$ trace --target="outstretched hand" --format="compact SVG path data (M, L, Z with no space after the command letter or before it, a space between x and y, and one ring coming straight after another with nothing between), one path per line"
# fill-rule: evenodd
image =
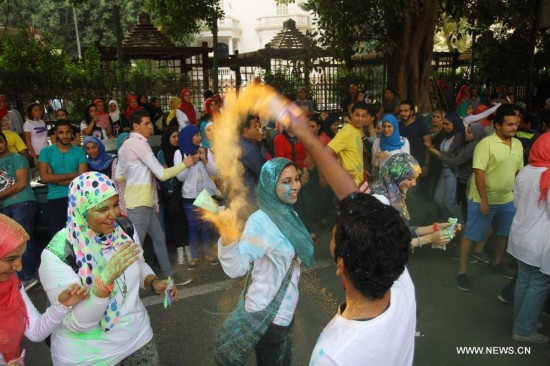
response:
M120 247L107 263L101 275L101 279L108 285L112 284L129 266L138 260L141 254L141 249L139 245L131 241L129 241Z
M58 296L58 300L63 306L70 307L76 304L85 299L89 297L89 290L86 286L82 286L77 284L72 284L66 289Z
M242 230L239 223L238 217L236 211L230 208L220 207L219 211L216 213L205 210L203 212L203 218L213 223L217 228L222 240L222 244L226 246L231 244L238 240L239 240Z

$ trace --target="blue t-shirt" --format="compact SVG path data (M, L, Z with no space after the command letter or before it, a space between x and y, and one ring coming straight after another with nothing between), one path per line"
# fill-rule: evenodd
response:
M61 152L56 145L51 145L42 150L39 157L39 162L44 162L49 164L53 174L64 174L77 172L80 164L87 163L87 158L84 149L73 145L70 146L69 150L65 152ZM68 186L51 183L48 183L48 192L47 199L49 200L68 197L69 190Z
M28 171L29 167L27 159L22 155L12 153L3 158L0 158L0 189L4 188L7 189L17 182L16 176L16 172L21 169L25 169ZM0 201L0 208L4 208L12 204L30 201L36 201L35 195L30 185L30 172L28 172L28 176L27 186L17 193L10 196Z
M405 137L409 140L410 148L410 153L418 162L420 166L424 166L425 152L425 145L424 147L423 137L430 134L429 130L423 122L416 119L414 122L407 126L401 121L399 123L399 132L401 137Z

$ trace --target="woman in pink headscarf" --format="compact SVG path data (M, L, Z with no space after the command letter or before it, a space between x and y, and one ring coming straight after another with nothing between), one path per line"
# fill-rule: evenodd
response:
M24 352L20 354L20 342L24 334L31 341L39 342L45 339L63 320L75 304L88 297L89 291L86 287L75 284L71 285L59 295L56 302L41 315L31 302L16 274L22 270L21 260L29 237L25 230L16 222L0 213L0 347L0 364L23 364Z
M514 190L514 203L516 207L516 212L511 226L507 251L517 259L518 271L514 294L514 316L512 332L512 338L517 341L537 343L545 343L549 342L549 337L538 332L537 327L538 318L541 313L542 307L550 291L550 205L548 201L548 194L550 187L550 133L544 133L534 142L529 155L529 165L525 166L517 175Z

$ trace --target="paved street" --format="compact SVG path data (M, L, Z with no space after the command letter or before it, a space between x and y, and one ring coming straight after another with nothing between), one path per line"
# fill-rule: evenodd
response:
M448 253L424 247L410 255L409 269L416 285L418 313L415 364L420 366L467 365L550 365L548 345L520 343L511 340L511 323L513 307L497 301L498 291L509 281L500 277L483 264L472 264L470 273L473 289L469 294L458 290L455 283L458 262L451 260ZM174 265L177 275L185 273L193 276L193 283L180 289L183 299L166 311L161 303L162 299L144 292L144 302L147 306L163 365L214 365L212 354L215 334L225 317L235 305L244 281L228 279L220 267L204 263L194 271L187 271L184 266ZM343 301L343 292L328 250L329 231L323 231L321 237L321 242L316 248L317 263L313 269L303 271L300 286L300 299L296 313L293 358L293 365L307 365L311 351L320 332L336 312L337 304ZM27 365L50 365L49 352L45 344L31 344L26 341L27 355ZM492 352L531 352L527 355L457 355L457 347L463 346L484 347L491 347ZM45 304L45 295L40 287L31 291L30 296L42 311ZM550 335L550 319L542 318L544 326L540 332ZM519 345L531 348L518 350Z

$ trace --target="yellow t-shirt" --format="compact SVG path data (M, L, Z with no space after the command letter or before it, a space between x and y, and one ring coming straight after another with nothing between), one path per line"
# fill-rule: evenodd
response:
M23 150L28 149L26 145L18 134L14 132L7 130L2 130L2 133L6 136L7 144L8 151L12 153L18 153L22 151Z
M493 133L480 141L477 145L474 151L472 168L483 170L485 175L485 183L488 201L489 204L503 204L513 201L513 191L516 173L523 167L523 148L520 141L515 138L511 138L511 148L503 142L497 134ZM469 199L475 202L481 202L480 196L475 183L475 176L472 174L470 185Z
M346 123L343 127L328 144L328 145L334 152L338 154L340 162L345 170L353 174L355 183L359 185L363 180L364 176L363 151L363 146L361 130L355 127L351 123Z

